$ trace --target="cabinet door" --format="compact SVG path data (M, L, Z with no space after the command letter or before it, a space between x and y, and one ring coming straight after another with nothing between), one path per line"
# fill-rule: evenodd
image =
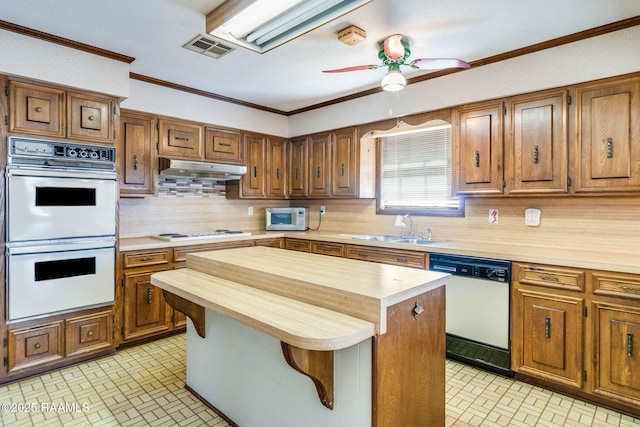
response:
M286 185L287 181L286 168L286 141L283 139L272 137L268 137L267 142L267 197L274 198L286 198Z
M72 318L65 321L66 335L66 356L73 356L86 354L110 348L113 344L113 336L112 332L113 328L111 311L105 311L89 315Z
M125 341L152 335L169 330L169 317L168 313L170 309L166 303L162 294L162 290L152 285L150 279L152 272L140 272L138 273L125 273L124 292L124 325L123 338Z
M64 326L62 321L60 321L34 327L8 331L8 371L9 373L23 369L29 368L60 360L64 357L64 337L63 332Z
M576 192L620 192L640 190L640 79L635 78L622 81L576 88L578 119L578 133L576 153Z
M602 394L636 405L640 405L640 310L637 305L631 306L616 305L596 302L597 318L597 339L595 353L595 359L597 367L596 376L595 393Z
M221 161L222 163L242 164L242 145L239 131L222 130L211 128L205 128L205 160Z
M583 388L583 312L584 302L583 298L543 293L516 288L514 296L512 331L513 362L514 370L575 388Z
M308 197L328 197L331 195L330 176L331 136L330 132L317 135L311 136L309 142L309 176Z
M292 139L289 143L288 171L289 179L288 194L290 198L299 197L307 197L307 184L308 168L307 164L308 158L307 150L308 146L307 141L307 137Z
M499 194L503 192L503 107L502 102L493 102L463 107L455 112L455 123L454 156L457 168L457 194Z
M159 119L160 136L159 147L158 151L160 156L165 156L176 159L199 160L203 159L202 150L202 126L192 123L182 121L165 119Z
M332 157L332 174L331 178L332 186L332 196L354 197L358 197L358 162L358 148L357 131L353 129L348 130L335 132L333 136Z
M247 169L247 174L242 177L242 197L264 198L266 194L265 166L266 154L265 137L261 135L244 134L244 146Z
M567 91L558 92L537 94L513 98L509 103L510 119L507 146L510 155L508 160L509 170L505 170L508 177L509 193L514 194L547 193L567 193L568 166L567 151Z
M156 135L155 118L150 115L121 111L121 127L118 150L118 168L120 176L120 195L145 195L154 193L155 147Z
M115 137L114 126L115 104L114 100L108 97L76 93L68 93L67 100L67 132L68 138L83 141L91 141L107 143L113 143Z
M9 83L10 91L10 122L9 131L14 132L56 137L65 137L65 92L62 90L50 88L19 82L13 82Z

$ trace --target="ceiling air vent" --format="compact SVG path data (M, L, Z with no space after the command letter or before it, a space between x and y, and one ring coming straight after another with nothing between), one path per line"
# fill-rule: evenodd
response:
M198 35L183 46L184 48L218 59L234 50L235 49L209 36Z

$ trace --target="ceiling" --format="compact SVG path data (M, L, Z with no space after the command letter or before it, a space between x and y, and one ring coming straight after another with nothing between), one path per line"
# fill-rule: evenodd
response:
M411 59L429 57L454 57L470 62L581 31L640 15L640 1L636 0L473 0L374 0L354 11L264 54L256 53L240 47L218 60L186 50L181 46L199 34L205 34L205 16L225 0L118 0L98 1L76 0L3 0L0 19L6 21L136 58L130 66L130 72L281 111L290 112L378 87L385 72L385 68L327 75L322 70L377 63L377 43L390 34L402 33L411 39ZM337 32L350 25L355 25L367 31L367 39L353 47L337 41ZM408 79L429 72L424 70L406 72Z

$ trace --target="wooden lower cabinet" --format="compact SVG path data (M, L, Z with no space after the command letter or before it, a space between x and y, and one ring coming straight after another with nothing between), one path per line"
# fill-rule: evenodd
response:
M62 360L64 357L64 336L63 332L64 326L64 321L57 321L35 327L30 327L9 331L8 350L8 372L10 373L21 370L31 368L48 363Z
M356 245L346 245L345 250L345 257L354 259L389 264L423 269L427 268L427 254L419 251L413 251L366 246Z
M266 247L283 248L284 246L284 238L267 238L265 239L259 239L255 240L255 246L262 246Z
M285 241L284 248L288 250L293 250L305 252L311 252L311 241L304 239L286 238Z

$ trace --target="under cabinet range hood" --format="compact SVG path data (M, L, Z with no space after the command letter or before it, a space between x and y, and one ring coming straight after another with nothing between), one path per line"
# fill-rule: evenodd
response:
M245 174L247 170L246 166L204 162L198 161L193 161L177 160L164 158L160 158L159 163L160 177L174 178L188 178L222 180L239 180Z

